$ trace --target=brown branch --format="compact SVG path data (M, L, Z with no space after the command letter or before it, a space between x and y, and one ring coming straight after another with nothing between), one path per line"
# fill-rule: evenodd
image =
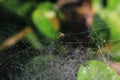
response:
M29 33L33 31L32 30L30 26L25 27L22 31L21 31L15 35L12 36L7 39L0 44L0 51L2 51L14 45L24 37Z
M116 71L119 76L120 76L120 63L116 62L108 62L107 64L114 70Z

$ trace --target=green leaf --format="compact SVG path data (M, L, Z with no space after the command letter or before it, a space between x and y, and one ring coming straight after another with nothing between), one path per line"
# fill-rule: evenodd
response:
M82 65L82 67L81 65L78 71L77 80L120 80L120 78L117 74L116 72L103 62L92 60L88 62L87 65L87 66Z
M34 11L32 15L32 17L33 21L39 32L43 34L44 36L49 38L52 39L58 39L57 32L58 31L55 31L54 27L57 27L53 25L55 24L51 21L52 18L57 17L57 15L55 11L54 12L54 7L55 7L52 3L48 2L43 2L45 3L41 3L39 4L37 9L35 10Z

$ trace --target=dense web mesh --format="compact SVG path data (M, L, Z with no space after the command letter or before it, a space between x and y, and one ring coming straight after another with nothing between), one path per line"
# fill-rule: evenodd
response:
M21 66L18 67L22 69L21 74L20 73L13 76L13 74L11 75L11 79L19 80L23 80L27 79L32 80L62 80L60 79L65 80L75 80L77 73L78 67L79 69L80 64L86 62L86 60L88 60L87 56L86 55L86 49L78 48L74 49L70 49L66 52L63 53L59 51L59 55L54 55L52 54L57 52L54 52L55 48L51 47L51 48L51 50L49 46L49 48L45 48L47 49L37 53L39 56L36 57L36 56L29 60L25 67L22 67L22 63ZM53 59L47 60L49 59L45 56L53 57ZM34 54L37 52L35 52L31 53ZM27 53L29 53L28 50ZM47 54L47 55L45 54L46 52ZM27 55L26 59L28 57ZM25 61L24 59L23 61Z
M87 58L86 52L87 54L87 48L80 45L79 46L74 48L69 45L65 45L57 43L52 43L48 46L43 46L43 48L39 51L33 49L25 40L21 40L14 46L5 51L1 52L0 57L1 55L1 60L0 67L1 71L5 72L10 76L11 80L46 80L74 80L76 79L77 71L80 65L87 61L91 57ZM50 61L49 62L45 56L50 56L48 55L54 56L54 59ZM34 58L38 56L39 62L38 60L36 64L34 61ZM42 65L40 65L38 64L42 62ZM88 53L92 54L94 53L90 52ZM92 57L91 58L92 60Z

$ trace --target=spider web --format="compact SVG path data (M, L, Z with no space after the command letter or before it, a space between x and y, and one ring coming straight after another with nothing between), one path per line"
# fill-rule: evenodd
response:
M81 63L83 63L89 58L86 58L86 52L87 48L82 47L81 45L77 48L73 48L69 45L64 45L57 43L56 44L52 43L48 46L43 46L43 47L40 51L34 50L32 46L23 39L18 42L18 43L6 50L1 52L0 55L0 70L8 74L9 75L11 80L46 80L66 80L75 80L77 73L77 71ZM40 58L45 56L47 55L51 55L55 56L56 59L52 61L48 62L50 63L44 61L44 58L42 58L44 63L45 64L41 66L33 63L30 63L34 65L27 68L29 69L26 69L26 64L31 62L33 62L29 60L36 58L35 57L39 56ZM0 33L2 36L1 41L2 43L3 39L7 39L9 37L7 36L14 35L17 31L18 33L17 29L9 30L9 28L7 28L3 27L3 32ZM34 71L37 72L33 75L32 76L31 71L34 72ZM14 25L9 25L11 28ZM7 25L6 25L3 26L9 26ZM38 71L34 70L37 69ZM35 69L32 68L36 67L35 68ZM13 34L10 34L11 33ZM4 35L6 36L3 36Z
M22 39L16 44L12 47L0 53L0 70L8 74L11 80L75 80L77 75L78 68L79 68L82 63L83 65L86 61L90 60L95 59L95 56L92 56L96 54L96 52L92 50L96 49L97 48L88 47L84 47L80 44L79 46L74 48L69 45L64 45L57 43L52 43L48 46L43 46L41 50L39 51L35 50L26 40ZM0 36L3 36L0 39L1 43L4 39L6 39L11 35L17 34L16 33L20 30L18 29L17 29L16 25L10 24L5 24L1 23L0 26L4 26L5 27L1 28ZM103 41L106 40L105 36L100 36L100 34L99 33L95 33L98 39L92 38L95 39L97 42L96 46L102 45L106 42ZM47 55L50 55L55 56L55 59L51 61L46 60L45 56ZM96 29L92 30L89 30L94 33L96 30L100 31L104 29L106 30L106 27ZM103 26L105 26L104 23L100 22L101 23L96 23L96 25ZM32 60L37 57L38 59L38 63L36 63L33 61ZM106 31L104 31L106 35L110 34ZM42 61L44 63L41 65L38 64ZM6 26L13 27L14 25L14 28L9 28ZM102 44L99 44L100 43Z

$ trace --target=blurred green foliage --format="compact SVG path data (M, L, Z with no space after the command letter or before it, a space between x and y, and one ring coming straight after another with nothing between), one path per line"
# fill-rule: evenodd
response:
M89 60L85 66L84 65L80 66L77 77L77 80L120 80L120 78L115 71L108 66L108 65L103 62L92 60L90 62Z
M57 18L57 15L54 9L56 6L55 7L52 3L48 2L43 2L45 3L41 3L39 4L37 9L33 12L32 17L33 21L37 28L39 32L40 32L44 35L52 39L57 39L58 38L57 33L54 29L54 25L54 24L56 24L51 22L51 18ZM55 26L56 27L60 27L58 23L58 26Z
M97 15L99 15L100 19L105 22L105 24L108 26L103 25L103 27L98 25L103 24L102 22L98 22L99 24L92 27L92 28L95 32L97 35L98 36L93 36L93 40L94 38L97 39L98 39L99 43L98 45L102 43L106 43L110 44L110 48L107 53L110 53L110 55L113 60L120 61L120 54L119 56L120 52L120 35L119 37L120 31L120 21L119 23L120 17L120 1L115 0L111 0L107 1L107 5L105 7L103 6L101 1L103 0L93 0L93 7ZM101 28L104 30L99 30L97 29ZM104 36L108 36L107 37L107 40L106 37L103 37ZM101 37L100 35L101 35L103 36ZM96 18L95 21L96 23ZM102 39L101 41L99 40ZM95 42L97 42L96 40Z
M26 16L27 14L31 9L32 8L37 4L35 1L36 0L1 0L0 3L1 4L3 5L10 10L16 13L20 16Z
M27 35L26 36L26 40L27 38L29 43L30 42L33 46L34 48L39 49L40 49L40 45L41 45L39 41L37 40L40 39L40 40L42 39L37 36L38 35L44 36L44 38L49 39L54 39L52 40L58 39L58 31L56 31L55 32L54 27L57 27L59 29L60 26L59 21L60 17L62 19L63 16L57 6L52 3L48 1L43 2L36 0L10 0L12 1L8 0L1 0L0 3L2 6L3 4L3 9L6 9L6 8L12 12L16 14L14 15L19 15L15 18L20 17L24 18L23 19L23 21L27 22L27 24L26 26L25 24L24 26L22 24L16 23L18 24L17 28L18 27L20 26L18 25L22 25L23 27L26 27L28 25L29 26L33 29L38 30L36 31L34 31ZM53 20L53 22L51 18L48 17L51 17L52 15ZM10 18L9 15L7 19L6 17L6 20ZM6 12L5 11L6 15L9 11L7 13L7 9ZM10 21L9 23L12 25L12 24ZM56 23L57 21L58 19L58 23ZM2 17L4 15L3 13ZM56 20L53 19L56 18ZM34 38L35 40L32 39ZM32 23L32 27L31 25ZM34 23L34 27L33 25ZM38 31L38 33L36 32ZM12 14L11 15L12 17ZM7 18L7 15L6 16Z

